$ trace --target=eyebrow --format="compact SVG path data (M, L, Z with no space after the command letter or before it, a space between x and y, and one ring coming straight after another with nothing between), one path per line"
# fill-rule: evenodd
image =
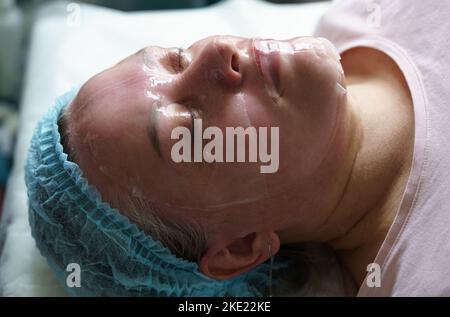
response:
M147 129L147 134L149 138L151 143L153 146L155 151L158 155L161 159L162 158L161 149L158 135L156 127L157 121L156 119L157 115L156 109L151 108L153 109L150 112L150 116L149 125Z

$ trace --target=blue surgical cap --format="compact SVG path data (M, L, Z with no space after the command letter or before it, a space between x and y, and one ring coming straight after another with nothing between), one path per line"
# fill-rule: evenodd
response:
M40 121L33 135L26 165L26 180L29 202L29 218L32 234L41 253L47 260L59 281L71 295L82 296L258 296L265 295L268 278L268 264L262 264L253 270L230 280L218 281L211 279L199 272L197 264L177 257L167 248L141 230L119 211L103 201L98 191L90 185L77 164L68 160L61 144L57 123L61 111L76 96L77 88L56 99L56 103ZM71 271L66 270L71 263L77 263L81 269L81 287L69 287L65 282Z

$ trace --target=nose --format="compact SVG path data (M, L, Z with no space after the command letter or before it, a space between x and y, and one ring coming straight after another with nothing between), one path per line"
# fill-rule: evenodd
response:
M196 59L194 57L192 68L202 76L210 84L214 84L226 88L236 88L241 84L242 78L242 73L240 67L240 63L239 52L236 48L233 42L225 39L215 38L207 42L198 55Z

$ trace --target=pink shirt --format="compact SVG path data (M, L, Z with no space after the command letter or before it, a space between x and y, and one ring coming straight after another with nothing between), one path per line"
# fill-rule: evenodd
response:
M358 296L450 296L450 74L450 1L364 0L338 0L333 3L329 12L322 19L314 35L328 38L335 44L340 53L358 46L371 47L382 51L391 57L403 72L412 95L415 121L415 134L413 163L406 189L395 219L374 261L381 266L381 287L370 287L364 282L359 289Z

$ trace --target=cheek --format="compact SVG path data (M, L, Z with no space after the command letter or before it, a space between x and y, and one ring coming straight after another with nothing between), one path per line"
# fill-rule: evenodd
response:
M247 118L248 126L252 126L257 128L262 127L276 127L280 125L279 117L279 113L284 111L287 109L283 109L271 99L264 89L260 84L253 85L250 83L243 87L240 97L241 102L244 106L245 113L243 112Z
M241 93L230 95L221 95L207 101L202 105L203 109L203 116L202 116L204 127L213 126L219 128L225 132L226 127L248 127L254 125L252 119L254 119L250 116L253 106L254 100L250 95L245 92L239 92Z

